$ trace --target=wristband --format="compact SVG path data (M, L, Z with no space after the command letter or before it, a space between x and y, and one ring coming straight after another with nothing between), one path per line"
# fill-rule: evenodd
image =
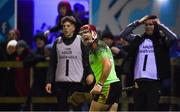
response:
M103 87L103 84L99 82L98 81L97 85Z

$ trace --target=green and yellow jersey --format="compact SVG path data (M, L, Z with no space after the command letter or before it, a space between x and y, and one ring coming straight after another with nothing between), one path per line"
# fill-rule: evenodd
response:
M100 80L101 74L103 69L103 65L102 61L103 57L108 57L110 59L112 66L110 73L107 79L104 84L105 85L109 85L110 83L119 81L119 79L116 74L115 69L113 57L112 53L110 49L105 43L104 41L98 40L96 49L92 49L90 50L89 59L90 65L93 71L97 82Z

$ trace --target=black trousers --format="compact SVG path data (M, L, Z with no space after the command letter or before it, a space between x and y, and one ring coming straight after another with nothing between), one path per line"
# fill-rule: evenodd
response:
M140 110L158 110L158 106L160 97L160 82L155 80L138 80L140 81L135 81L136 85L137 84L135 89L134 90L134 109L135 111Z
M69 106L67 102L68 98L68 96L71 96L74 91L79 91L83 88L82 87L81 83L77 83L65 82L59 82L57 83L56 84L55 93L57 98L58 104L57 110L66 111L70 110L69 109Z

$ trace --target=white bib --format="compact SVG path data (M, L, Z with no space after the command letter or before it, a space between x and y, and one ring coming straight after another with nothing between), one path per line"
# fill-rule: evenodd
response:
M139 47L139 50L136 60L134 72L135 73L134 78L134 79L145 78L152 79L156 80L157 78L157 67L155 59L154 50L153 44L151 40L149 39L145 39Z
M63 38L59 37L59 41L56 46L57 50L57 66L55 78L58 83L58 81L73 82L80 82L83 76L83 67L82 58L81 41L80 36L77 36L73 42L72 44L68 45L64 44L61 39Z

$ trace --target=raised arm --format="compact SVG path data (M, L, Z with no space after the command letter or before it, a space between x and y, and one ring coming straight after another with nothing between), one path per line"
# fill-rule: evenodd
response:
M176 38L177 40L177 35L174 33L167 27L163 24L161 24L159 19L160 18L154 20L154 21L158 26L160 30L161 32L162 30L163 35L164 33L165 39L167 44L170 45L174 42L175 42Z
M148 19L148 16L145 16L141 18L142 19L137 20L132 23L131 23L120 33L120 37L122 37L127 40L133 40L136 36L137 35L133 34L133 30L139 26L144 23L144 21Z

